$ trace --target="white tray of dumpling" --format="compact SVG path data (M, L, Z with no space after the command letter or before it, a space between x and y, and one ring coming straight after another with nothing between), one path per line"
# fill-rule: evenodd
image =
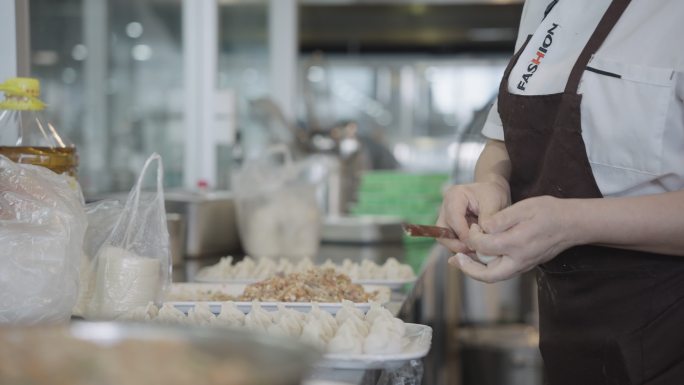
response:
M219 314L222 302L226 302L224 297L231 296L239 296L243 292L246 285L242 284L220 284L198 283L173 283L167 295L167 303L170 303L182 311L186 313L199 302L206 303L215 314ZM385 304L389 302L391 297L391 291L388 287L381 286L363 285L366 292L378 292L373 301L381 304ZM306 312L312 308L312 303L308 302L282 302L282 306ZM321 309L334 315L342 306L341 302L333 303L318 303L317 306ZM234 301L237 308L245 313L249 312L253 302ZM269 311L273 311L277 309L279 302L260 302L261 307ZM370 308L370 302L365 303L354 303L354 306L360 309L364 312Z
M145 321L172 324L213 326L218 327L246 328L252 331L297 338L301 341L318 347L326 351L321 366L343 369L376 369L398 366L407 361L421 358L427 355L430 349L433 329L425 325L406 323L392 316L391 312L377 303L371 304L371 308L365 313L346 301L334 316L314 304L308 313L302 312L287 308L280 303L275 311L267 311L257 302L252 303L247 315L232 302L223 302L217 316L206 303L199 303L189 310L187 314L168 302L159 309L153 304L138 308L121 316L122 320Z
M394 258L389 258L381 265L369 260L364 260L359 263L346 259L340 264L336 264L329 260L317 266L307 259L294 263L286 259L273 260L265 258L255 260L247 256L233 265L233 257L222 257L217 264L201 269L194 279L196 282L246 284L257 282L277 274L287 274L295 272L303 272L314 267L325 268L333 268L339 273L345 274L351 278L352 282L364 285L386 286L392 289L399 289L416 281L416 277L411 266L399 262Z

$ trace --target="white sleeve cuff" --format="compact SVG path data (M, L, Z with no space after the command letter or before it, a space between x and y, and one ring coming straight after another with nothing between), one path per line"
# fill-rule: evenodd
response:
M503 127L498 111L497 102L495 102L490 109L489 113L486 120L482 130L482 134L486 137L490 139L498 140L503 141L504 139Z

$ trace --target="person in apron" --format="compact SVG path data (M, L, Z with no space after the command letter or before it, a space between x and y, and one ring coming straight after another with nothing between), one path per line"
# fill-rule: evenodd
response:
M474 184L451 187L445 195L438 225L453 227L461 240L439 240L457 254L448 261L471 277L486 282L496 282L536 268L540 319L540 348L544 363L544 379L547 384L684 384L684 192L681 187L668 187L663 193L606 198L598 185L588 154L589 145L583 133L582 103L594 102L589 93L578 92L585 73L598 71L600 76L631 76L627 70L623 75L590 68L589 63L631 5L648 6L638 0L612 0L608 5L566 77L567 81L563 92L535 95L511 93L510 87L527 88L523 72L520 81L511 81L511 74L532 37L528 36L506 69L499 90L497 111L503 127L503 141L489 141L478 162ZM541 62L551 49L543 44L554 38L560 27L553 22L542 34L540 47L530 65ZM468 213L479 215L479 222L468 227L466 217ZM618 95L605 103L620 103L622 95ZM547 16L557 1L553 1L546 12ZM684 51L681 41L674 49ZM684 164L680 164L680 175L684 175ZM674 103L684 104L680 96Z

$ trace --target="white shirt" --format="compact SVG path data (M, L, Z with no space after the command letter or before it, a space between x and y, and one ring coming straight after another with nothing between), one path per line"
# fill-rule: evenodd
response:
M581 113L582 135L596 182L604 196L636 196L684 189L684 21L684 0L633 0L603 44L592 58L583 74L578 93L582 94ZM537 95L563 92L571 69L610 3L610 0L560 0L545 19L544 12L551 0L527 0L523 10L516 52L529 34L534 34L510 75L508 89L514 94ZM483 134L492 139L504 140L502 123L494 103L483 129ZM539 47L545 47L546 52L542 58L538 54ZM529 76L531 64L537 64L534 72Z

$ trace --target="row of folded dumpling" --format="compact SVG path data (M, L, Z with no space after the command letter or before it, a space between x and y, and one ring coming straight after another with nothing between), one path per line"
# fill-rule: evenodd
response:
M329 353L348 354L399 354L409 342L404 322L394 316L386 309L376 303L372 303L369 311L365 314L350 301L344 301L342 307L334 317L314 303L310 311L306 313L286 308L279 303L277 311L270 312L265 310L255 300L249 313L245 314L232 302L223 302L218 316L213 313L207 303L198 303L186 314L167 302L160 309L151 303L123 315L120 319L140 321L150 321L168 324L199 325L211 325L235 327L245 327L256 331L279 335L291 336L324 349Z
M242 279L265 279L279 273L286 274L297 272L304 272L316 266L308 259L304 259L298 262L294 263L287 259L280 259L276 261L264 257L255 261L252 257L247 257L233 264L233 257L228 256L221 259L217 264L202 269L198 274L198 278L205 279L219 280ZM347 274L352 280L401 280L414 278L415 274L409 265L400 263L394 258L389 258L382 266L370 260L363 260L360 264L347 259L340 265L334 263L330 260L325 261L320 268L333 268L339 273Z

